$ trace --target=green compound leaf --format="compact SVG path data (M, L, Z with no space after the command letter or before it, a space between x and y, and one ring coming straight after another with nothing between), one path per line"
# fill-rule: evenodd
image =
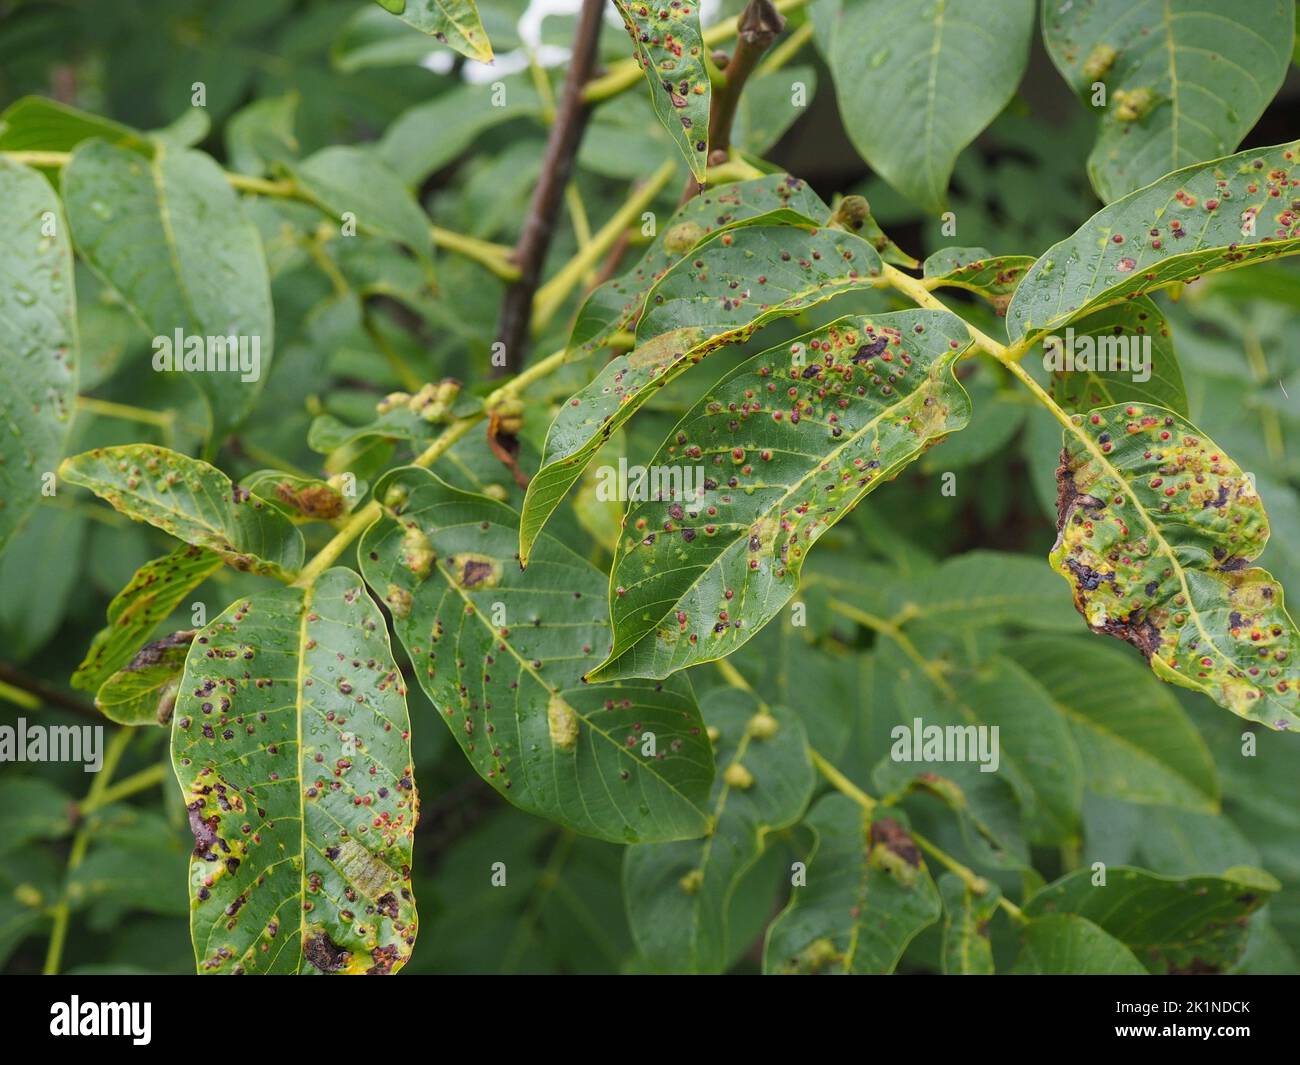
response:
M1107 868L1105 885L1093 886L1094 871L1082 869L1046 886L1028 899L1023 910L1028 917L1041 918L1049 914L1073 914L1089 920L1110 936L1126 945L1152 974L1225 972L1244 950L1248 933L1246 918L1265 904L1280 885L1269 873L1247 867L1233 868L1222 876L1166 877L1121 865Z
M937 881L944 907L942 951L942 972L948 975L991 975L994 971L992 949L987 926L998 909L999 889L991 883L985 895L977 895L954 873L946 873Z
M1052 370L1051 395L1071 413L1086 413L1096 407L1133 402L1164 406L1185 417L1188 412L1187 397L1169 326L1159 307L1148 297L1140 296L1079 319L1063 331L1062 344L1045 354L1045 365ZM1140 346L1135 360L1133 346Z
M659 389L717 349L746 340L771 320L795 315L842 292L874 286L882 268L877 252L860 238L835 230L812 230L794 226L758 226L715 234L675 265L651 288L637 331L637 348L608 362L592 382L565 402L548 431L540 469L530 482L521 520L520 554L526 564L535 536L611 433L617 430Z
M375 0L379 5L405 22L466 57L485 63L493 62L493 51L473 0Z
M709 974L722 972L740 945L728 940L728 915L737 886L765 850L765 835L795 823L807 807L815 780L802 724L796 714L777 706L766 712L754 695L735 689L716 689L702 700L704 717L713 733L718 770L711 795L712 831L703 839L628 847L624 855L623 884L629 924L642 954L659 971Z
M1282 589L1265 570L1246 565L1261 553L1269 537L1268 519L1252 481L1216 444L1183 418L1160 408L1132 404L1107 407L1072 417L1058 469L1058 537L1050 555L1051 566L1071 583L1076 605L1092 629L1136 645L1161 679L1200 691L1238 715L1278 730L1300 726L1300 636L1285 608Z
M5 248L0 267L0 285L6 294L4 314L0 315L0 368L6 385L0 392L0 542L2 550L41 498L42 478L56 466L66 445L77 388L79 351L72 251L57 195L40 173L0 158L0 227L5 234Z
M143 647L127 665L110 676L99 689L95 699L96 707L111 720L128 726L151 725L167 725L170 721L189 649L196 630L182 630Z
M789 223L815 225L825 222L831 211L804 181L785 174L774 174L758 179L706 189L680 206L666 225L658 228L654 239L634 268L600 285L587 297L577 315L569 340L568 357L574 359L589 356L605 346L616 333L634 330L650 289L689 251L715 232L756 224Z
M60 479L88 488L130 519L147 522L189 544L211 550L236 569L283 578L293 573L302 565L305 549L301 532L279 511L234 485L223 472L205 462L153 445L124 445L97 449L64 460L59 470Z
M581 678L608 645L604 575L550 536L538 540L532 566L524 573L517 562L518 516L504 504L451 487L426 470L405 467L382 477L374 492L388 510L363 536L359 551L366 580L393 614L395 630L412 659L418 679L475 769L504 797L521 808L588 835L617 842L654 842L698 837L708 830L707 802L714 764L699 711L686 679L601 686L583 684Z
M683 154L695 178L703 183L707 165L711 83L705 63L706 52L701 33L698 5L691 0L678 4L644 3L633 0L615 0L615 4L633 41L635 54L649 82L652 105L658 118Z
M1035 261L1034 257L1018 255L994 256L984 248L960 248L955 247L941 250L929 256L923 264L924 286L930 290L947 287L963 289L974 293L989 301L999 315L1004 315L1018 284Z
M1300 175L1296 174L1300 142L1252 150L1173 172L1103 208L1071 236L1053 246L1033 265L1017 289L1007 312L1008 333L1012 341L1030 342L1080 316L1210 272L1233 269L1300 251Z
M337 221L341 221L345 213L353 214L358 231L394 240L406 246L427 262L432 258L430 221L400 177L373 152L352 146L334 146L319 151L289 169L297 183L309 198Z
M1012 642L1004 652L1033 675L1047 689L1058 711L1067 718L1080 752L1087 787L1094 792L1131 802L1171 806L1211 813L1218 811L1219 789L1212 758L1203 738L1187 718L1175 697L1121 649L1084 638L1038 637Z
M115 673L128 663L137 651L186 596L222 565L222 557L203 547L186 545L161 558L152 560L138 569L127 585L110 602L107 611L107 625L95 635L84 659L73 674L70 682L73 687L88 691L96 691Z
M607 660L590 676L605 679L633 676L662 677L687 666L724 657L743 644L786 604L797 589L804 557L817 540L864 497L969 418L969 400L953 375L954 363L971 342L962 321L944 312L913 310L873 316L852 316L756 355L724 377L684 417L650 463L650 468L691 470L693 492L630 504L609 582L614 645Z
M843 3L824 48L833 73L839 107L848 136L864 159L897 190L923 208L936 213L944 209L948 182L960 151L996 117L1013 95L1025 68L1034 22L1034 0L937 0L928 4L896 2L892 0L859 0Z
M1146 971L1126 946L1088 919L1071 913L1048 914L1032 920L1024 925L1021 952L1010 972L1019 975L1146 975Z
M1051 58L1065 80L1094 111L1094 84L1106 85L1097 141L1088 159L1088 173L1100 199L1110 202L1174 169L1234 151L1281 87L1289 65L1294 34L1294 5L1288 0L1259 0L1245 5L1236 0L1166 0L1162 3L1133 4L1130 0L1078 0L1071 4L1043 0L1043 37Z
M277 588L236 601L193 639L173 716L172 755L196 843L190 863L191 929L199 973L392 973L406 964L416 935L416 912L409 879L417 808L404 684L390 650L384 619L355 572L337 567L324 573L311 589Z
M191 343L200 343L215 368L184 372L207 400L212 426L209 450L249 413L268 374L272 355L274 324L268 273L260 237L215 161L198 151L158 148L152 160L97 139L78 146L63 174L63 190L77 250L99 276L116 290L149 334L173 342L178 330L184 335L184 350L174 350L174 362L181 365ZM240 366L240 350L229 350L231 343L259 354L246 373Z
M905 825L892 815L873 817L846 796L832 794L818 801L804 822L817 839L807 861L807 886L794 888L791 902L769 927L764 950L764 972L770 974L891 974L914 936L940 918L940 896L916 844Z

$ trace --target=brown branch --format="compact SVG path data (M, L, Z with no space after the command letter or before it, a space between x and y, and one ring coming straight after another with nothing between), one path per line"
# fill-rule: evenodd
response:
M507 362L517 368L522 367L527 348L534 295L539 283L543 264L552 239L560 206L589 113L581 91L594 70L605 0L584 0L562 95L546 146L541 172L513 258L521 276L506 290L498 325L498 341L503 344ZM508 372L506 367L493 366L493 376Z
M785 27L785 20L771 0L750 0L738 18L738 36L735 50L723 70L723 84L713 90L708 131L709 165L719 165L728 161L734 120L745 85L764 54ZM698 193L704 187L691 177L682 198L683 203Z
M0 662L0 681L36 696L44 703L93 717L103 724L107 720L90 703L45 682L29 675L6 663Z

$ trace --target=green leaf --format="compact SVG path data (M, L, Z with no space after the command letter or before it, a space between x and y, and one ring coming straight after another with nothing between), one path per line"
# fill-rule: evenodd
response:
M0 585L5 591L0 597L0 646L7 661L23 662L42 648L60 628L67 614L77 601L88 538L88 519L81 513L50 500L42 500L29 519L17 532L0 558ZM59 565L51 565L51 559L61 560Z
M936 569L919 579L909 578L903 586L905 599L900 608L912 623L960 629L993 625L1008 625L1047 631L1074 631L1078 624L1067 597L1061 593L1056 581L1035 559L1006 552L975 550L945 559Z
M1221 159L1194 165L1167 175L1103 208L1071 236L1049 248L1034 264L1017 289L1006 315L1010 339L1026 344L1083 315L1207 273L1236 268L1300 251L1300 212L1291 205L1298 199L1291 185L1300 152L1300 142L1275 147L1252 149Z
M1004 315L1018 284L1035 261L1034 256L1014 255L995 256L983 248L968 248L952 247L935 252L926 259L923 265L923 274L927 289L953 287L972 292L989 301L999 315Z
M652 105L659 119L684 156L696 180L703 182L707 165L711 83L705 63L706 49L702 39L698 4L690 3L676 5L639 3L632 0L615 0L615 4L631 37L635 53L649 84Z
M409 25L393 19L382 11L371 7L359 7L338 31L330 46L331 66L340 73L349 74L369 68L415 65L430 57L436 50L435 42Z
M416 914L409 880L417 805L404 686L390 649L384 619L354 572L337 567L324 573L311 589L277 588L237 600L194 638L174 714L172 757L196 842L190 862L191 928L199 973L390 973L404 966L416 937Z
M746 83L738 104L732 134L733 143L752 155L763 156L774 147L791 126L806 114L817 93L817 67L810 65L796 64L768 72L758 71ZM805 102L802 106L795 103L796 90L801 93Z
M1027 62L1035 15L1033 0L941 0L925 5L884 0L847 0L838 11L826 50L846 131L858 152L891 185L930 213L944 210L949 179L960 151L993 120L1013 96Z
M701 701L704 718L717 735L713 742L718 769L711 794L712 831L702 839L627 847L623 867L623 887L631 930L643 955L659 971L701 973L721 973L739 945L728 940L728 917L732 898L743 877L764 852L766 834L795 824L807 807L815 780L802 724L796 715L779 706L767 712L752 694L734 689L716 689Z
M1114 865L1106 870L1106 884L1093 886L1094 871L1084 868L1045 887L1029 898L1023 908L1027 916L1040 919L1049 914L1073 914L1094 922L1100 929L1126 945L1150 972L1158 973L1226 971L1244 949L1247 933L1246 917L1263 905L1280 886L1268 873L1246 867L1231 870L1222 877L1200 876L1181 878L1160 876L1138 869Z
M397 240L428 261L432 256L430 221L402 180L374 152L351 146L333 146L317 152L289 169L298 184L310 199L339 222L346 213L354 216L358 231Z
M517 565L517 515L504 504L450 487L428 471L405 467L382 477L374 492L388 512L364 534L358 550L366 580L393 614L395 631L411 656L418 679L476 770L511 803L582 833L617 842L647 842L700 837L709 827L705 809L714 766L702 722L688 682L584 685L582 679L609 641L604 607L605 575L550 537L539 539L533 564L525 574Z
M96 707L111 720L127 726L152 725L165 725L169 723L179 689L187 654L196 630L182 630L143 647L128 664L107 679L96 695Z
M946 975L991 975L995 970L987 926L998 909L999 889L992 884L984 895L977 895L954 873L946 873L937 881L944 906L942 953L942 970Z
M146 134L102 116L91 114L44 96L26 96L13 103L0 114L0 151L70 151L83 141L93 138L100 138L133 150L146 157L152 157L155 144Z
M694 493L630 504L611 575L610 606L614 629L614 648L592 677L664 676L690 665L721 658L743 644L785 605L798 587L803 559L816 541L871 490L895 476L929 446L966 423L970 405L952 370L970 340L962 321L944 312L913 310L871 317L852 316L754 356L721 379L685 416L648 466L653 469L690 468Z
M831 794L818 801L804 822L816 838L807 860L807 886L794 888L791 902L769 927L764 952L764 972L771 974L891 974L914 936L940 918L940 896L917 846L904 824L891 815L874 818L846 796Z
M164 448L147 445L124 445L97 449L64 460L58 473L61 479L90 489L132 520L148 522L186 543L215 552L235 569L284 578L299 569L306 553L302 535L283 514L233 485L224 473L209 464Z
M1088 159L1088 174L1099 197L1108 203L1176 168L1234 151L1279 90L1287 72L1294 33L1294 5L1288 0L1263 0L1243 6L1238 0L1175 0L1171 3L1135 5L1128 0L1081 0L1069 5L1043 0L1043 36L1048 52L1064 79L1093 110L1094 85L1104 83L1106 96L1096 143Z
M484 29L474 0L376 0L379 5L412 26L465 56L483 63L491 63L494 58L492 48Z
M587 357L605 346L614 334L634 329L650 290L689 251L714 233L746 225L788 222L795 224L820 224L828 218L830 209L804 181L785 174L774 174L758 179L705 189L678 208L666 225L657 228L655 237L634 268L594 289L579 309L569 340L569 358Z
M210 450L251 411L270 367L274 335L274 322L267 268L259 235L215 162L201 152L159 148L152 161L98 139L80 144L63 174L63 190L77 250L93 269L120 294L149 334L171 343L179 330L188 343L203 340L209 360L219 368L182 374L199 388L208 403L212 426ZM239 352L213 351L214 341L233 339L259 350L250 381L240 366ZM177 349L173 355L179 364L186 352ZM155 361L160 350L155 340Z
M541 467L530 483L521 520L520 554L526 564L534 538L608 436L622 426L655 392L717 349L746 340L769 321L794 315L846 291L873 287L882 269L876 250L856 236L832 230L809 230L794 226L755 226L713 235L665 273L650 291L637 330L638 347L609 361L591 383L565 402L548 431Z
M1044 357L1052 372L1051 395L1069 412L1086 413L1095 407L1134 402L1166 407L1186 417L1189 405L1168 322L1159 308L1149 297L1141 296L1083 317L1066 329L1063 344ZM1134 361L1133 344L1147 348L1138 358L1150 358L1146 366ZM1146 382L1136 379L1148 375Z
M536 90L526 76L518 75L500 79L500 91L491 84L467 84L458 86L407 110L387 129L377 145L378 156L410 186L420 185L431 174L455 160L481 136L494 127L515 118L530 117L540 120L545 110Z
M290 162L298 156L299 144L295 131L295 121L300 95L296 91L256 100L232 115L226 124L224 134L230 168L239 173L256 176L270 173L275 164Z
M1058 714L1047 691L1018 665L996 654L971 675L959 677L951 684L941 680L944 674L920 670L916 663L905 672L894 690L900 724L892 730L891 759L896 762L914 761L918 743L923 754L927 728L960 729L954 736L970 736L968 726L987 727L991 752L993 728L997 728L997 774L1010 784L1020 800L1026 836L1034 843L1062 842L1078 833L1083 786L1083 772L1079 755L1065 721ZM1001 864L1015 855L1010 842L1001 848L996 838L986 840ZM926 766L940 773L950 772L939 763ZM952 766L965 769L970 757Z
M1264 569L1246 566L1262 552L1271 530L1252 479L1193 425L1164 409L1129 404L1102 408L1070 419L1058 472L1058 537L1050 556L1052 567L1070 583L1078 609L1092 629L1130 642L1142 652L1159 678L1202 692L1238 715L1279 730L1300 725L1300 636L1285 608L1282 589Z
M1146 971L1125 945L1085 918L1073 914L1063 913L1046 915L1030 921L1024 926L1021 952L1010 972L1021 975L1145 975Z
M128 663L136 652L189 593L222 565L222 557L204 547L186 545L161 558L150 561L136 571L127 585L110 601L107 611L107 625L95 635L84 659L73 674L70 683L74 688L95 692L115 673Z
M1218 811L1219 785L1208 748L1173 696L1120 649L1072 638L1038 637L1012 642L1005 652L1047 688L1058 711L1068 720L1081 756L1087 786L1096 793L1134 802L1175 806L1206 812Z
M0 227L6 235L0 282L5 294L5 311L0 317L0 369L6 382L0 401L0 551L6 545L42 496L43 478L54 469L66 446L77 389L79 352L73 258L66 224L55 192L40 173L0 158Z

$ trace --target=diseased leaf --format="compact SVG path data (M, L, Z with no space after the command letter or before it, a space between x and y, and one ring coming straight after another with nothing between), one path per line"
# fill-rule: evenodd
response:
M650 289L690 250L716 232L746 225L786 222L797 225L823 223L831 211L804 181L785 174L773 174L762 178L705 189L678 208L666 225L657 228L655 237L634 268L600 285L587 297L578 312L569 341L569 358L587 357L605 346L615 333L634 330Z
M412 842L418 812L404 684L391 655L384 619L355 572L337 567L325 572L311 589L277 588L238 600L194 637L174 713L171 754L196 844L190 861L191 929L199 973L392 973L407 962L416 936L416 911L411 889Z
M77 250L101 278L118 291L149 335L162 338L171 346L175 364L184 367L192 344L201 348L203 369L183 373L207 400L211 420L209 451L252 410L269 369L275 335L268 274L260 237L214 160L197 151L158 148L152 160L97 139L79 144L63 173L62 186ZM176 334L183 335L183 346L176 350ZM249 366L240 366L245 353Z
M873 169L906 197L933 214L945 209L949 179L960 151L996 117L1013 95L1027 63L1034 18L1034 0L939 0L927 5L881 0L857 0L841 5L824 47L834 78L840 111L851 142Z
M405 22L466 57L485 63L491 63L494 57L491 45L485 32L474 0L375 0L384 9L396 15Z
M693 490L629 505L611 575L610 606L614 629L614 648L592 677L665 676L688 665L721 658L743 644L787 603L798 586L803 559L816 541L878 484L888 481L929 446L965 424L970 410L966 394L953 375L954 362L971 343L962 321L944 312L913 310L870 317L852 316L754 356L719 381L684 417L649 465L654 469L691 468Z
M929 256L923 264L923 274L926 287L931 290L947 287L963 289L974 293L989 301L1000 316L1004 316L1016 287L1035 261L1034 256L1012 255L996 256L982 248L962 248L954 247L940 250Z
M1281 86L1289 64L1294 31L1294 5L1288 0L1261 0L1245 5L1236 0L1168 0L1161 4L1134 4L1128 0L1079 0L1069 5L1043 0L1043 36L1048 52L1064 79L1095 111L1095 84L1104 83L1106 95L1096 143L1088 159L1088 172L1097 195L1107 203L1179 167L1232 152L1257 121Z
M222 565L221 556L203 547L188 544L161 558L152 560L137 570L129 582L110 602L107 611L107 625L95 635L84 659L73 674L70 682L73 687L94 692L127 663L188 594Z
M79 350L72 250L58 197L43 175L0 157L0 228L5 234L4 256L0 257L0 286L4 291L4 313L0 315L0 370L5 382L0 399L0 548L6 545L40 499L45 475L55 468L66 446L77 389Z
M359 551L365 578L393 614L395 631L413 660L415 674L475 769L511 803L582 833L618 842L649 842L698 837L708 829L707 802L714 767L702 721L688 682L584 685L581 678L608 644L604 575L551 537L539 539L531 568L525 573L517 565L517 515L501 503L450 487L428 471L404 467L381 478L374 491L388 513L363 535Z
M1052 371L1051 394L1067 411L1085 413L1100 406L1137 401L1167 408L1187 417L1187 397L1169 326L1159 307L1149 297L1140 296L1081 318L1066 329L1063 343L1045 356Z
M111 675L100 688L95 699L96 707L111 720L129 726L169 724L178 692L187 654L196 630L183 630L143 647L126 666Z
M1208 748L1171 693L1158 685L1128 656L1116 648L1071 638L1041 636L1013 642L1005 652L1045 686L1058 710L1068 720L1081 755L1087 786L1096 793L1135 802L1175 806L1212 813L1218 809L1219 787Z
M402 180L373 152L353 146L332 146L319 151L289 168L299 186L310 199L339 222L345 214L352 214L359 231L398 241L427 261L432 258L430 221Z
M348 495L328 481L270 469L256 471L242 478L240 486L283 513L296 524L332 521L347 515L365 491L364 482L356 485L356 491Z
M1145 970L1127 947L1086 918L1070 913L1049 913L1030 921L1024 926L1021 952L1010 972L1019 975L1146 975Z
M844 291L873 287L881 271L880 258L871 246L853 235L833 230L809 230L794 226L756 226L713 235L672 268L651 288L637 331L637 348L609 361L591 383L566 401L547 432L541 467L530 482L521 519L520 555L526 564L534 538L609 435L623 425L656 391L719 348L746 340L769 321L795 315Z
M301 533L282 513L234 485L224 473L204 462L164 448L148 445L124 445L97 449L64 460L58 472L61 479L90 489L132 520L147 522L189 544L213 551L236 569L284 578L301 567L306 549Z
M615 4L632 39L635 54L646 76L655 113L685 158L695 178L702 183L707 165L711 83L705 64L705 47L702 40L698 4L689 1L675 5L643 3L636 0L615 0Z
M1103 931L1126 945L1151 973L1205 973L1226 971L1244 949L1247 933L1246 917L1263 905L1280 886L1268 873L1247 867L1230 870L1224 876L1166 877L1124 866L1110 866L1106 871L1107 884L1094 886L1092 869L1081 869L1041 889L1027 900L1023 908L1027 916L1040 919L1049 914L1074 914L1095 923Z
M1300 142L1275 147L1252 149L1221 159L1194 165L1167 175L1103 208L1071 236L1051 247L1035 262L1017 289L1006 315L1010 339L1028 343L1083 315L1210 272L1236 268L1300 251L1300 193L1295 185Z
M1271 530L1252 479L1191 423L1162 408L1130 404L1107 407L1071 417L1058 470L1058 537L1050 556L1051 565L1071 584L1076 605L1092 630L1121 638L1139 648L1159 678L1201 692L1238 715L1278 730L1300 725L1300 635L1285 608L1282 589L1265 570L1247 565L1262 552Z
M737 944L728 941L728 917L732 898L742 879L764 851L766 834L793 824L802 815L811 796L815 777L799 717L779 706L766 711L751 693L727 688L715 690L701 701L706 723L718 734L713 743L718 768L711 797L712 831L700 840L631 846L624 851L623 886L630 928L642 953L656 969L667 972L722 973Z
M991 883L985 895L977 895L954 873L946 873L937 881L944 906L942 957L943 972L948 975L991 975L995 970L987 926L998 909L999 889Z
M804 821L817 840L807 859L807 886L795 887L789 904L769 927L764 950L763 972L771 974L885 974L893 972L906 948L916 934L940 918L940 896L919 849L905 825L892 813L873 817L846 796L835 794L821 798Z

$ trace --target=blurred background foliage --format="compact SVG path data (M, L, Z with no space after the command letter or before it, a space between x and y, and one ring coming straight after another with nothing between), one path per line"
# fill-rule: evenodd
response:
M1088 636L1045 557L1054 537L1057 428L994 364L964 366L976 409L971 427L870 499L823 540L806 571L807 626L793 628L788 612L731 659L761 694L801 712L813 744L859 782L887 789L888 730L925 698L924 681L897 645L832 610L837 595L880 617L903 617L906 637L958 683L994 667L1045 671L1065 654L1077 655L1093 694L1192 722L1170 742L1205 764L1203 801L1170 803L1136 766L1089 756L1082 836L1059 853L1027 848L1033 869L995 871L932 798L906 800L913 825L1008 889L1093 861L1129 862L1172 875L1258 864L1282 880L1285 889L1253 921L1242 971L1300 971L1300 754L1293 737L1260 732L1256 758L1241 757L1244 724L1197 695L1158 684L1130 648ZM145 130L170 126L232 170L259 176L328 144L378 141L378 150L415 188L435 224L486 240L514 243L539 169L548 115L523 42L532 39L551 88L558 87L574 15L526 13L526 0L480 0L499 59L492 69L466 62L362 0L0 1L0 107L34 92ZM304 443L317 414L364 422L383 393L447 375L485 386L503 283L480 264L442 252L431 283L390 243L368 236L342 252L318 232L319 214L303 205L261 199L251 206L272 266L277 338L275 363L256 412L219 458L233 477L267 466L319 474L324 460ZM474 774L414 684L409 692L422 811L413 881L423 924L409 971L621 972L641 970L621 894L621 848L580 838L508 807ZM0 961L9 972L40 971L53 903L63 896L74 913L63 966L73 972L193 971L183 867L192 843L169 771L156 788L82 812L90 777L74 765L0 767ZM824 64L810 43L767 85L752 83L740 122L744 149L810 181L823 197L862 192L885 230L918 258L949 244L1036 255L1077 228L1099 206L1084 175L1094 124L1053 70L1037 39L1026 79L1004 114L960 156L950 197L958 232L950 237L866 170L842 131ZM1274 531L1262 563L1300 597L1300 273L1293 261L1220 276L1159 300L1169 316L1195 422L1256 476ZM0 663L39 694L4 683L0 719L86 724L67 682L114 595L141 564L167 550L167 539L70 490L37 511L0 561ZM194 452L203 428L203 411L185 383L141 371L149 339L89 273L77 275L85 396L69 451L147 439ZM549 258L551 270L574 254L582 227L601 225L627 197L631 184L676 157L639 83L596 110L579 157L575 188ZM776 834L732 902L734 967L754 971L763 927L784 901L785 871L807 842L795 830ZM598 503L589 483L556 517L555 533L607 566L618 505ZM475 432L435 467L446 480L520 502L513 480ZM608 448L645 461L703 383L671 385ZM889 293L863 293L765 330L759 341L710 361L698 373L718 376L745 355L849 311L892 308ZM525 412L523 469L531 469L555 404L581 384L582 367L554 376ZM1243 147L1294 137L1300 82L1295 72ZM163 731L144 729L130 739L115 777L124 780L167 759ZM194 594L212 617L253 581L225 568ZM939 925L909 947L902 970L937 969ZM534 340L539 355L564 344L573 298ZM95 399L161 411L155 425L102 414ZM626 33L611 17L600 46L607 63L627 56ZM1012 800L991 784L977 801L994 822ZM955 299L981 329L1002 332L986 308ZM699 693L724 682L712 665L691 672ZM64 874L75 833L90 843L77 870ZM189 101L195 81L207 85L207 110L196 120ZM393 442L366 445L375 470L395 455ZM706 22L736 15L740 3L706 4ZM666 219L682 182L672 181L654 207ZM808 85L808 107L789 106L790 80ZM489 868L503 860L508 885L489 889ZM489 103L494 81L506 84L506 107ZM956 473L956 496L940 494L942 473ZM995 927L995 952L1009 951L1010 931ZM1078 728L1080 751L1097 741Z

